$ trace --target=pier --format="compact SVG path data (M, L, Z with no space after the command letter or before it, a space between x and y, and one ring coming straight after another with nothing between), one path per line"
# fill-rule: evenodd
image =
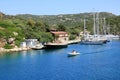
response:
M77 40L70 40L66 42L69 44L73 44L78 43L82 40L79 39L75 39Z

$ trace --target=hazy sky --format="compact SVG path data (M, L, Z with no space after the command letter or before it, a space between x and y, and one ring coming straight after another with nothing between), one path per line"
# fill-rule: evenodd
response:
M1 0L0 3L0 11L6 14L13 14L11 15L20 14L26 14L43 15L48 15L65 14L79 13L90 12L97 11L102 12L100 11L110 12L117 15L120 15L120 0Z

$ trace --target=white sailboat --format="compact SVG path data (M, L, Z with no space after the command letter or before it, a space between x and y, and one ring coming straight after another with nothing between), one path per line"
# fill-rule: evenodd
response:
M110 24L108 24L107 28L108 26L107 30L108 32L107 33L109 34L106 34L106 38L110 41L115 40L119 40L120 38L120 36L118 35L116 35L110 34ZM117 26L115 25L114 25L115 27Z
M90 36L85 34L85 28L86 24L85 23L85 18L84 21L84 36L82 37L84 37L82 41L81 40L81 44L90 45L101 45L107 42L103 40L102 40L99 34L99 20L98 16L99 16L98 14L96 19L95 16L96 18L95 14L95 12L93 16L94 18L94 25L93 29L94 31L94 35L92 35ZM96 23L97 23L97 24L96 25Z

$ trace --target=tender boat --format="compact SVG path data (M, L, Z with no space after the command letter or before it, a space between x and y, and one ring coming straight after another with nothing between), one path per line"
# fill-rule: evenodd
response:
M45 48L43 47L32 47L33 50L39 50Z
M73 56L79 55L80 53L73 50L71 53L68 53L68 57Z
M37 44L37 45L31 48L34 50L39 50L44 48L45 47L41 44Z

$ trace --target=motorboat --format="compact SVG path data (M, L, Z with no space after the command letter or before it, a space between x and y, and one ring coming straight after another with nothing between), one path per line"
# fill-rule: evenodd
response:
M44 47L41 43L39 44L38 44L35 46L30 49L36 50L39 50L44 48Z
M74 49L72 52L68 53L69 58L71 56L75 56L80 54L80 53L75 51Z

